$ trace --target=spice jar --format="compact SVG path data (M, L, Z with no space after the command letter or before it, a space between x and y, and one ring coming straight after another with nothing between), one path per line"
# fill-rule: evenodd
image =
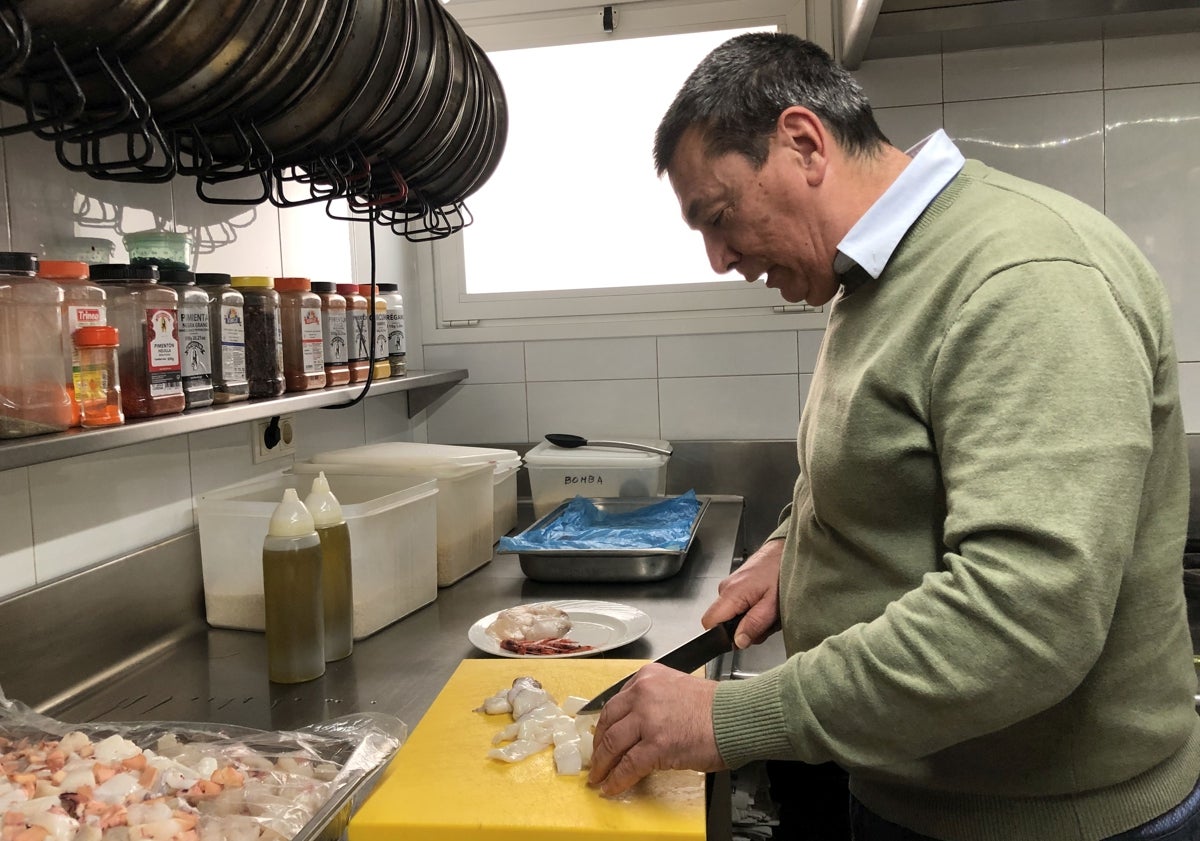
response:
M90 266L90 275L106 290L108 323L119 330L119 372L122 409L128 418L139 418L181 413L186 405L183 389L178 321L179 295L172 289L158 284L158 269L151 265L106 264Z
M114 326L83 326L73 333L73 343L78 351L79 365L76 377L75 395L81 411L81 425L85 428L112 426L124 423L124 415L122 411L118 356L119 332Z
M337 292L346 299L348 328L348 364L350 371L350 383L366 381L370 368L371 345L370 340L370 321L367 299L359 293L357 284L337 284Z
M324 341L321 320L321 298L311 290L311 283L308 278L294 277L279 277L274 279L274 288L280 294L285 386L287 391L293 392L324 388L326 384L323 347Z
M403 300L397 283L377 283L378 297L385 301L387 308L386 317L389 361L392 377L404 376L406 371L406 342L404 324Z
M78 352L72 339L74 332L84 326L99 326L107 324L105 292L99 285L91 281L87 264L76 261L41 260L37 276L57 284L63 291L64 299L61 311L63 327L64 367L66 386L72 397L72 426L80 426L80 407L75 395L79 370Z
M387 302L378 295L378 287L373 291L370 284L359 284L359 293L368 299L368 309L373 303L374 321L374 343L373 352L371 357L374 368L373 376L376 381L389 378L391 374L387 333Z
M72 400L65 383L63 333L61 312L64 296L61 288L53 282L35 277L38 267L38 258L35 254L2 252L0 256L0 438L15 438L66 430L72 421Z
M324 366L327 387L341 386L350 382L350 371L348 363L347 318L347 305L345 297L336 292L336 284L329 282L320 282L314 281L311 285L312 290L320 297L323 335Z
M231 278L231 285L243 294L244 304L243 308L247 377L250 398L274 397L281 396L285 391L282 337L279 294L274 290L271 277L262 276L236 276Z
M246 365L244 321L244 298L241 292L232 287L230 275L219 273L197 273L196 278L197 285L207 295L212 357L212 384L215 403L222 404L246 400L249 395Z
M159 284L173 288L179 297L179 335L181 346L182 362L181 373L187 409L210 406L215 401L212 383L212 341L209 324L209 303L207 293L196 285L194 274L189 270L159 267Z

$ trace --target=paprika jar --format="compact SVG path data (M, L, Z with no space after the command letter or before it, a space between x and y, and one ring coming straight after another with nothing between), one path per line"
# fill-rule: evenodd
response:
M119 379L119 331L113 326L84 326L75 331L72 340L78 351L79 363L75 393L81 412L81 425L86 429L124 424Z
M311 290L311 283L308 278L294 277L276 277L273 288L280 294L285 386L288 393L324 388L326 384L323 347L324 341L321 320L321 297Z
M387 330L387 302L377 294L377 289L373 292L370 284L359 284L359 293L367 299L369 309L373 304L374 322L374 334L373 351L371 358L374 368L373 377L376 381L386 379L391 376Z
M277 397L285 392L283 353L279 294L274 290L272 279L266 276L233 276L230 284L243 295L244 304L243 308L247 378L250 398Z
M370 370L371 345L370 334L370 315L367 299L358 292L358 285L350 283L337 284L337 292L345 298L347 310L348 349L347 354L351 383L366 381Z
M182 413L186 406L182 381L181 365L182 361L178 322L179 297L173 289L158 285L158 268L151 265L105 264L90 266L91 278L102 286L106 292L108 323L119 330L119 379L122 409L129 419Z
M208 299L209 316L212 344L212 383L215 403L222 404L246 400L249 395L246 366L244 319L244 298L242 293L232 287L230 275L221 273L196 273L197 286L204 291Z
M79 261L41 260L37 276L57 284L63 290L64 300L61 311L64 335L64 371L66 386L72 397L72 426L80 426L80 407L75 395L79 370L78 352L72 339L75 332L82 326L102 326L107 324L106 311L106 296L104 290L90 279L88 265Z
M335 284L331 282L320 282L314 281L311 285L312 290L320 297L321 303L324 361L327 387L341 386L350 382L350 371L348 362L347 305L345 297L337 293Z
M215 401L212 381L212 339L210 331L208 294L196 285L195 276L190 270L159 267L159 284L173 288L179 297L179 335L182 355L181 372L186 405L187 409L210 406Z

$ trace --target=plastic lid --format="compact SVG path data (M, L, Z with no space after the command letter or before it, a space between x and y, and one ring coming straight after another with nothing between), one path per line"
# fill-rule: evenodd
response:
M669 457L655 453L614 447L587 446L575 448L560 448L547 441L543 441L525 453L525 464L532 466L645 466L665 464ZM668 441L657 439L642 439L621 437L619 440L650 445L669 450L671 445Z
M155 282L159 279L159 271L157 267L152 265L145 265L135 266L127 264L94 264L89 267L90 279L100 281L120 281L135 280Z
M387 442L324 452L312 458L313 463L377 464L404 467L459 466L520 462L520 457L514 450L405 442Z
M368 284L358 284L357 289L360 294L366 297L370 297L372 294L371 284L367 283ZM378 294L379 288L377 283L375 286L375 292Z
M230 285L231 281L231 275L222 273L197 273L195 277L197 284L204 286L215 286Z
M169 268L160 268L159 273L159 280L161 284L176 285L194 285L196 281L196 277L194 273L188 270Z
M235 287L264 287L269 288L273 287L273 282L271 277L265 276L233 276L231 279L231 285Z
M39 266L39 259L37 254L21 252L0 252L0 274L26 274L31 276L37 273Z
M89 279L89 267L85 262L53 260L41 260L38 273L41 278L52 279Z
M77 347L114 347L119 345L119 332L117 327L101 325L91 325L77 328L72 335L72 339Z
M270 520L268 531L268 537L297 537L306 536L315 532L315 526L313 516L299 498L295 489L287 488L280 503L276 508Z
M399 285L395 283L377 283L376 285L377 291L384 292L395 292L399 290Z
M336 286L337 292L344 295L359 295L359 287L357 284L349 283L338 283Z
M309 278L299 277L276 277L274 280L274 288L279 291L309 291L311 288L311 282Z
M337 291L337 284L325 281L313 281L311 284L311 289L316 292L333 293Z
M310 492L304 501L313 518L315 526L329 526L346 522L339 502L330 489L325 473L321 471L313 480Z

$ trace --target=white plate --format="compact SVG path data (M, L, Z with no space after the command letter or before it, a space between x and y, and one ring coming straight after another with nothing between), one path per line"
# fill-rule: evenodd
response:
M480 619L469 629L468 638L480 650L502 657L526 659L550 659L586 656L610 650L625 645L642 637L651 627L650 617L641 610L625 604L602 601L580 600L557 600L537 603L550 605L567 612L572 624L567 638L582 644L593 646L590 650L549 655L523 655L506 650L485 631L498 618L499 610Z

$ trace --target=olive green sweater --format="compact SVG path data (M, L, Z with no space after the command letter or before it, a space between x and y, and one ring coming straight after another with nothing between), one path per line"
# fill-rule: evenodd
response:
M957 841L1096 840L1137 825L1181 802L1200 775L1200 726L1180 570L1188 504L1188 471L1168 301L1156 273L1125 236L1101 214L1064 195L969 161L904 237L883 274L835 302L798 436L800 473L790 517L776 534L786 537L779 600L789 661L754 679L720 684L712 710L719 750L733 768L762 757L837 762L850 770L852 792L871 810L925 835Z

